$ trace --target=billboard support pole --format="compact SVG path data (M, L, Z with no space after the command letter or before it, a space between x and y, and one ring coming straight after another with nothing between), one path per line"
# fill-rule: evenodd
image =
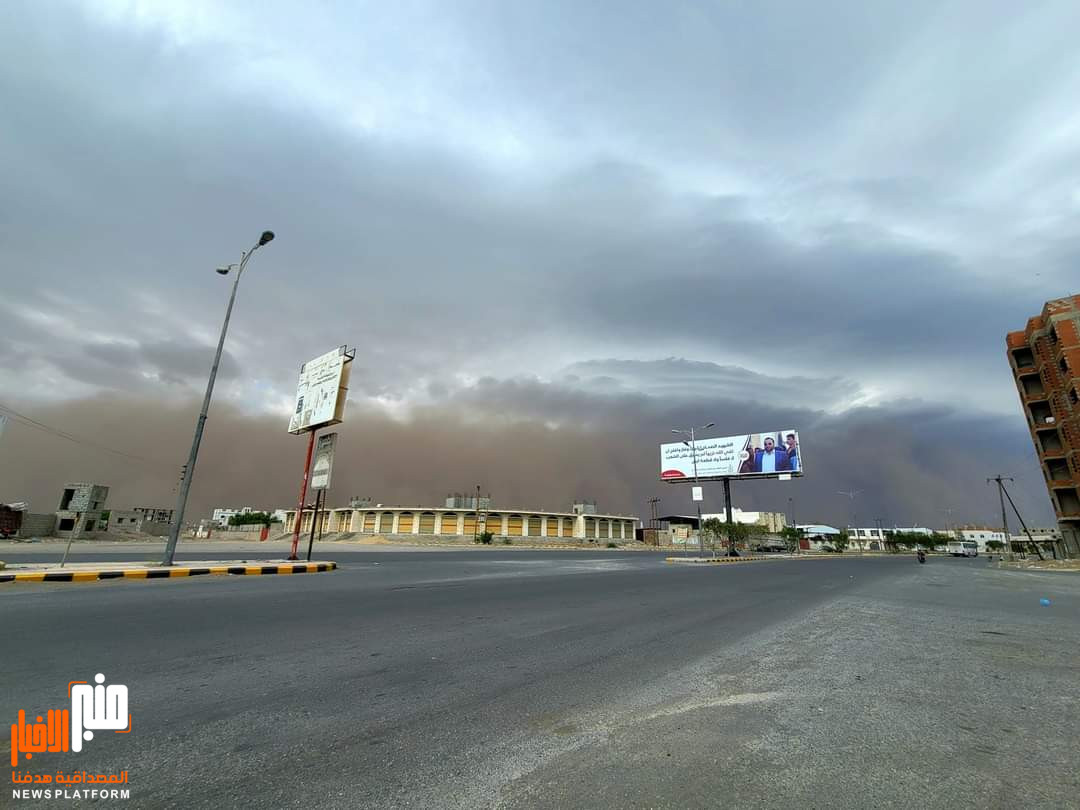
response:
M293 535L289 560L298 560L297 554L300 530L300 524L305 504L312 457L315 441L316 430L309 430L309 440L307 448L304 469L296 518L294 522Z
M723 477L723 485L725 501L725 513L729 546L728 555L732 557L739 556L735 546L735 542L733 532L733 519L731 499L730 477Z
M309 543L306 556L306 560L310 563L317 522L320 526L320 541L322 533L320 520L322 504L324 501L324 490L318 490L316 496L313 518L309 539Z
M475 545L478 541L478 535L480 519L480 499L481 485L476 485L476 499L474 504L475 508L474 530L473 541Z

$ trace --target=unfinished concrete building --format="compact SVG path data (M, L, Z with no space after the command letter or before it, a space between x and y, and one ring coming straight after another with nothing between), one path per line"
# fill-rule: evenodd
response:
M60 537L80 537L91 536L102 529L102 517L109 491L109 487L91 483L65 483L56 517L56 535Z

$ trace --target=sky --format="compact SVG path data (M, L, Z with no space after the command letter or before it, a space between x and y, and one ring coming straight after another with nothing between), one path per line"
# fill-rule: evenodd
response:
M1013 475L1019 507L1040 525L1053 518L1004 353L1004 333L1024 326L1046 300L1077 292L1070 276L1080 254L1080 51L1074 46L1080 11L1076 3L705 3L509 2L280 3L17 0L4 6L0 37L0 405L69 434L67 438L11 421L0 441L0 501L28 500L36 511L51 511L65 480L94 480L111 486L110 506L172 505L231 283L212 270L238 260L266 228L278 237L253 257L242 281L191 497L195 516L219 506L289 507L297 497L304 445L285 431L300 364L342 343L357 349L330 502L360 494L388 504L438 504L447 493L482 486L501 508L564 508L575 498L597 498L602 510L644 515L654 495L668 514L692 510L686 488L658 482L657 446L674 428L715 422L718 435L797 426L808 461L801 481L738 483L736 506L791 512L801 522L924 524L994 521L998 502L987 475ZM705 509L720 508L718 487L707 488Z

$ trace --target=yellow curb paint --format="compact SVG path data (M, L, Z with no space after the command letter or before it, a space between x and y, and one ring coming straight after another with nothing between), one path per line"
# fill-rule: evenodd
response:
M126 569L119 572L110 572L106 569L91 571L72 571L72 582L98 581L103 573L119 573L121 578L132 579L149 579L149 569ZM309 563L283 564L275 566L275 571L265 573L292 574L303 572L314 573L336 570L338 566L332 561L322 563ZM16 573L11 582L43 582L48 574L57 572ZM193 568L171 568L166 576L158 578L191 577ZM230 575L230 569L240 566L212 566L205 569L209 575ZM242 566L243 575L263 575L263 566ZM57 580L64 583L69 580Z

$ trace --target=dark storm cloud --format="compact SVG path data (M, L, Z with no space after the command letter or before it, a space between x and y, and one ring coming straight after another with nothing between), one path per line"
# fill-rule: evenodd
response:
M612 359L585 361L571 365L563 370L564 379L570 378L582 387L599 392L630 392L637 391L661 398L707 401L716 399L767 403L772 402L789 402L829 410L849 407L859 400L862 393L854 382L840 378L777 377L754 372L737 366L722 366L714 363L690 361L681 358L648 361Z
M604 483L610 469L646 469L654 432L720 418L734 431L760 429L759 416L820 428L820 476L791 486L826 500L870 435L890 466L871 486L883 510L925 504L969 471L935 448L957 430L981 477L995 458L1011 465L1024 432L1001 343L1049 298L1068 293L1079 235L1076 6L1050 3L1021 11L1006 5L719 4L673 8L609 3L338 6L323 3L300 16L287 4L140 5L101 2L15 5L0 32L0 249L3 395L97 409L96 390L171 400L200 393L232 278L214 275L269 226L279 237L252 259L241 286L217 397L238 438L252 435L223 405L234 404L256 422L288 402L300 363L343 342L358 348L350 393L371 432L437 459L411 483L388 449L376 457L395 484L355 475L355 486L411 498L470 485L464 479L497 469L512 496L563 500L585 490L631 507L652 485L636 473ZM259 448L248 468L232 448L219 457L221 498L259 500L258 475L279 465ZM572 452L585 434L603 437L585 462ZM526 448L543 460L527 467L506 465ZM957 500L980 504L978 488L963 490ZM935 425L925 448L919 420Z
M1014 496L1030 524L1049 521L1048 502L1026 431L1013 420L972 416L944 407L913 402L890 408L859 408L841 415L728 401L699 402L668 397L588 393L552 384L487 382L447 402L418 408L408 421L395 420L376 410L351 404L341 426L330 504L343 505L351 495L365 495L382 504L437 505L447 492L467 491L479 483L502 508L566 508L574 498L597 498L603 508L640 516L649 497L661 496L666 513L692 510L686 488L659 482L658 444L670 438L670 429L712 420L732 434L789 424L800 429L807 476L790 482L735 482L734 501L741 508L792 511L800 522L915 524L939 527L950 521L996 522L996 499L984 478L1000 471L1017 477ZM195 400L180 404L145 398L105 396L35 408L35 417L95 443L151 460L133 461L12 424L4 438L5 450L24 461L0 467L0 500L25 500L47 512L66 480L94 480L111 486L110 505L117 509L139 504L171 505L197 408ZM283 418L245 414L220 404L211 411L192 495L191 517L206 516L216 506L289 507L297 495L304 441L285 433ZM707 485L705 509L721 507L718 485ZM837 492L862 489L854 503Z

